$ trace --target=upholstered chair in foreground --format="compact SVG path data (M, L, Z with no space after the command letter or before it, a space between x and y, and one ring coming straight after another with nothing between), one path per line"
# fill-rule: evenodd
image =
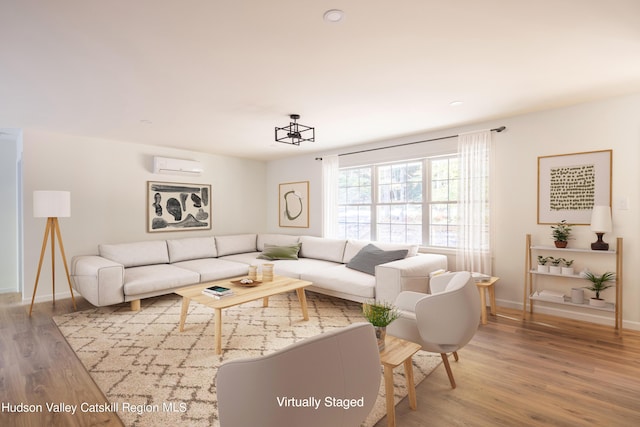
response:
M253 359L231 360L222 364L218 370L216 384L218 403L218 413L221 427L245 427L250 426L273 427L293 426L318 427L334 426L355 427L360 426L375 404L381 380L381 367L377 343L373 326L368 323L357 323L341 329L316 336L294 344L269 355Z
M456 385L446 353L453 353L455 360L459 360L457 351L468 343L477 331L480 318L480 303L479 294L470 272L454 272L436 276L430 279L431 294L427 294L407 291L400 293L394 303L400 312L401 316L387 327L387 333L422 345L422 349L429 352L440 353L452 387Z

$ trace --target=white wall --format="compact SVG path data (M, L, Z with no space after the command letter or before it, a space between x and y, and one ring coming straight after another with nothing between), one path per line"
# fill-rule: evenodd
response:
M24 134L24 262L25 278L23 299L31 299L46 220L32 217L32 194L34 190L67 190L71 192L71 217L59 219L68 262L76 254L97 254L97 244L136 241L264 231L266 227L264 181L267 166L262 162L138 144L26 130ZM146 213L147 181L195 183L207 183L212 185L212 230L153 233L146 233ZM199 177L153 174L153 159L155 155L201 161L205 172ZM51 298L51 283L50 256L47 252L37 292L37 301ZM56 269L56 298L69 295L68 285L58 253Z
M0 217L0 233L2 237L0 245L0 293L18 291L19 273L18 267L19 241L19 230L18 217L19 211L18 176L18 167L21 155L21 136L13 132L7 132L7 136L0 135L0 198L1 202Z
M322 232L322 219L321 215L322 207L322 184L321 180L322 172L321 162L316 160L314 154L292 158L268 162L267 169L266 191L267 199L267 228L270 232L297 235L307 235L320 236ZM309 181L309 228L280 227L278 198L279 194L279 183Z
M638 219L640 195L640 174L638 170L640 159L640 94L636 94L564 108L523 115L501 120L454 128L386 142L391 144L438 137L467 131L506 126L508 131L493 134L495 153L495 186L493 190L493 218L495 229L494 274L501 277L496 290L499 305L522 308L525 259L525 234L531 233L536 244L552 244L549 225L537 225L537 157L609 149L613 150L612 191L614 231L604 236L613 245L617 236L625 238L624 256L625 272L623 314L625 326L640 329L640 290L635 279L640 274L639 255L640 225ZM268 197L268 226L270 230L283 232L277 225L277 184L289 180L309 180L312 189L311 204L311 227L297 234L321 234L321 165L313 158L336 151L269 162L267 167ZM612 317L603 317L592 311L579 313L563 310L564 306L540 304L538 310L610 324ZM586 247L596 238L587 226L574 227L574 239L570 244L575 247ZM624 197L629 197L629 210L619 210L617 202ZM419 146L410 146L411 152L425 150ZM374 147L386 144L377 143L358 148ZM378 160L381 150L370 154Z

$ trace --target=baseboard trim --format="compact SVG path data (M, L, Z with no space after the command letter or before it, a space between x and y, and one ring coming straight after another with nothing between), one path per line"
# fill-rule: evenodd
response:
M40 296L36 294L34 301L34 303L53 301L53 294L42 295ZM71 293L67 290L66 292L56 293L54 299L59 300L71 298ZM32 295L27 295L23 293L22 298L22 304L30 304ZM74 296L78 295L74 291Z
M598 315L603 312L598 311L599 314L582 312L580 308L573 310L567 310L558 305L551 303L546 303L543 301L536 301L535 306L535 312L582 321L613 327L614 323L613 313L609 316ZM522 310L522 302L517 302L499 299L495 302L499 306L513 309ZM627 329L640 331L640 322L627 320L623 319L622 324L623 329Z

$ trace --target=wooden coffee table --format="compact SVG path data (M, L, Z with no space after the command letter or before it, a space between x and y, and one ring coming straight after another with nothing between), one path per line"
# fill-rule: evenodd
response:
M263 306L268 307L268 297L278 294L295 290L300 302L304 320L309 320L306 297L304 288L312 284L311 282L275 275L273 281L265 282L253 287L242 286L231 283L231 281L243 279L247 276L204 283L183 288L176 291L177 294L183 297L179 328L183 332L189 305L192 300L209 307L215 309L215 354L222 354L222 310L231 307L263 298ZM218 299L202 294L202 289L215 285L233 289L233 295Z

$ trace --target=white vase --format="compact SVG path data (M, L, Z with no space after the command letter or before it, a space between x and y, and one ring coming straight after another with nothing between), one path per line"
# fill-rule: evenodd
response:
M543 273L548 273L549 271L549 266L545 265L538 265L537 267L537 271Z
M558 266L550 266L549 268L549 272L552 274L561 274L562 272L562 267Z
M572 267L562 267L562 274L565 275L574 275L574 268Z
M583 304L584 302L584 290L581 288L572 288L571 293L571 302L575 304Z
M602 299L591 298L590 301L590 305L596 307L602 307L606 306L606 301Z

